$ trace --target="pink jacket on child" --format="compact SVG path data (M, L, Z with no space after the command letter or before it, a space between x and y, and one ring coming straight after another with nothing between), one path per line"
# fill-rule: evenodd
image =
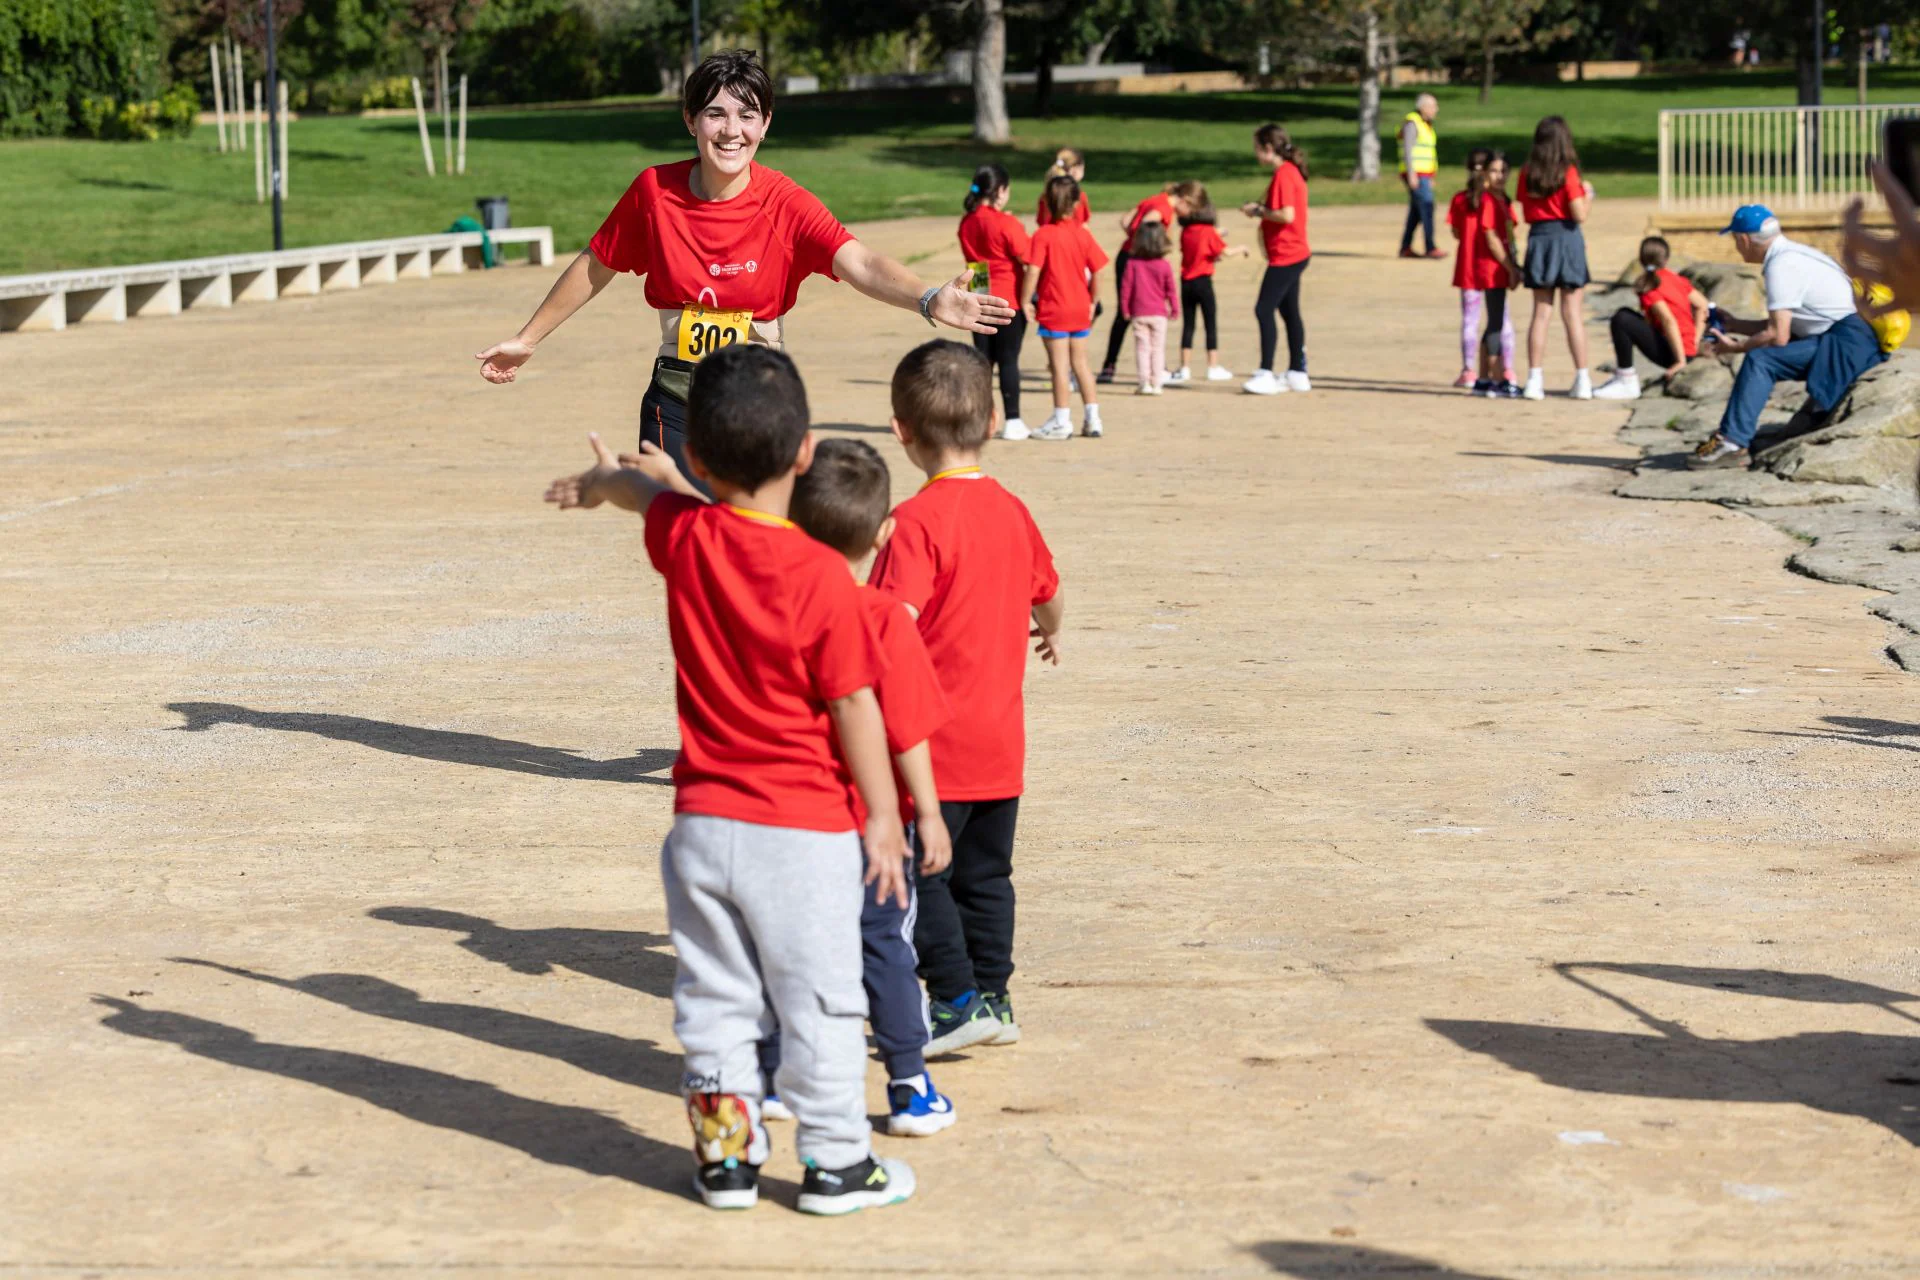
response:
M1171 263L1168 258L1131 258L1120 286L1120 310L1127 317L1150 316L1164 316L1170 318L1177 314L1178 288Z

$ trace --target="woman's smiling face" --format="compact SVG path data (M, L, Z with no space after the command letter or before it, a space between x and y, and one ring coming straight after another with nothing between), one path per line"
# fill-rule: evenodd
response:
M771 120L750 102L744 101L723 88L714 99L695 116L685 121L695 140L702 164L727 178L737 177L752 162Z

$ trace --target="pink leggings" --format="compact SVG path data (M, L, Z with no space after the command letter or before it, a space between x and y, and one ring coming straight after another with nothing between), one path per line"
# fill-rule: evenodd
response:
M1477 352L1483 349L1490 354L1497 348L1502 358L1504 372L1510 374L1514 371L1515 339L1506 290L1487 290L1461 289L1461 345L1464 369L1477 369ZM1479 332L1483 307L1488 311L1488 325L1483 339Z

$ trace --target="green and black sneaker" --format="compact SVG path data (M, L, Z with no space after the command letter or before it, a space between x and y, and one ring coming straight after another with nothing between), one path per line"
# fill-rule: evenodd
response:
M747 1209L756 1206L758 1193L758 1168L732 1158L701 1165L696 1173L695 1189L708 1208L728 1210Z
M809 1158L797 1206L799 1212L827 1216L845 1215L869 1207L882 1207L903 1202L912 1196L916 1187L914 1174L909 1166L895 1159L870 1156L858 1163L838 1170L823 1170Z
M1021 1030L1015 1018L1010 999L1005 993L982 995L982 1000L999 1025L993 1037L981 1042L990 1045L1012 1045L1021 1039Z
M1002 1027L988 1003L974 992L968 992L953 1003L935 998L929 998L929 1018L931 1035L925 1051L929 1055L939 1055L987 1042L1001 1034Z

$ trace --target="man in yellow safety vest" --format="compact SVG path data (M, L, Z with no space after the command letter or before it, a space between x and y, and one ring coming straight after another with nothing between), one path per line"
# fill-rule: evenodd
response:
M1412 248L1416 227L1423 228L1426 246L1425 257L1434 260L1447 255L1435 245L1433 180L1437 172L1437 136L1432 123L1438 112L1437 99L1429 93L1422 93L1416 98L1415 109L1407 114L1399 133L1400 177L1409 194L1409 208L1399 255L1403 258L1420 257Z

